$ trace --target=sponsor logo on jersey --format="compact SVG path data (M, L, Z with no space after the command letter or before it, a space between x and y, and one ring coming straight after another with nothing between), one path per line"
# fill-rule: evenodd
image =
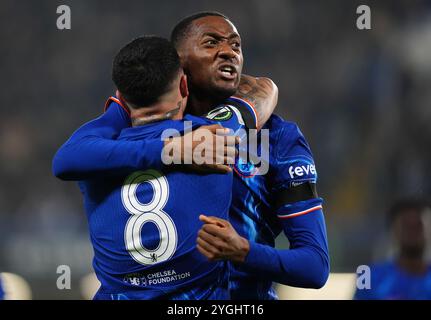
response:
M206 117L209 119L211 119L217 121L225 121L229 120L232 116L233 114L232 110L229 107L225 106L221 106L223 107L219 107L209 112Z
M173 269L171 270L166 270L145 275L137 273L130 274L124 277L123 281L132 285L143 287L150 285L155 285L167 283L174 282L188 278L191 276L191 272L178 273Z
M145 276L141 274L137 273L132 273L134 274L129 274L124 277L123 280L125 282L132 285L137 286L143 287L147 286L147 280Z
M305 181L293 181L290 183L290 187L296 187L305 183Z
M294 179L298 177L302 177L306 176L311 175L315 176L317 172L316 171L315 165L311 164L307 164L309 165L294 165L289 167L288 170L291 179Z

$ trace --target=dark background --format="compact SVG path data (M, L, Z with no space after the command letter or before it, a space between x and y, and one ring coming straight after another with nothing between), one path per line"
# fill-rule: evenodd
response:
M78 126L101 113L106 99L114 90L110 77L111 61L117 50L134 37L144 34L155 34L168 37L173 26L184 16L203 10L217 10L230 17L242 35L245 61L244 70L247 74L272 77L280 92L277 113L299 124L313 151L319 175L319 192L324 198L333 272L355 272L356 267L390 255L391 248L385 225L385 211L395 198L412 195L428 197L431 189L431 125L431 1L291 1L283 0L225 1L56 1L2 0L0 4L0 93L0 270L20 274L29 281L36 299L50 298L61 299L79 298L79 279L91 271L92 250L89 241L86 220L79 191L75 184L62 182L51 176L51 160L56 150ZM72 272L72 290L58 291L56 287L56 267L63 264L70 265ZM372 30L356 29L356 9L359 4L369 4L372 14ZM56 8L62 4L70 5L72 15L72 29L60 31L56 26ZM280 238L279 247L286 246L286 242Z

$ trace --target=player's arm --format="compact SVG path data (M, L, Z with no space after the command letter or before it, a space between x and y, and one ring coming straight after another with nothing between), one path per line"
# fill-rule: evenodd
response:
M122 129L130 126L130 119L128 115L120 106L113 105L106 110L103 115L85 124L78 129L73 134L60 148L54 156L52 169L55 176L64 180L83 180L101 175L110 172L141 169L151 167L161 167L160 155L164 144L161 140L155 139L140 141L118 141L114 140L119 134Z
M243 74L241 77L240 84L234 96L246 100L254 107L257 118L257 129L261 128L269 118L273 112L277 104L278 98L278 88L271 79L263 77L254 77Z
M282 223L284 232L290 243L290 249L277 249L254 242L249 242L249 251L242 265L244 269L259 275L264 275L264 278L284 284L297 287L312 288L320 288L325 284L329 274L329 259L327 243L325 223L321 203L321 199L309 200L294 204L301 208L312 207L308 209L302 210L299 216L289 213L282 218ZM276 210L279 216L291 211L284 206Z
M250 242L250 249L243 264L245 269L260 274L261 270L265 270L268 278L286 285L309 288L320 288L325 284L328 277L330 268L325 221L322 206L323 201L318 195L316 189L317 173L311 152L307 142L297 126L291 126L282 129L278 138L280 142L276 145L277 151L275 153L277 161L273 169L272 179L274 199L272 205L274 212L280 220L284 232L290 243L290 249L277 249L257 243Z
M149 139L137 141L121 141L113 140L118 136L122 129L130 126L130 117L121 106L113 102L102 116L81 126L60 148L54 156L52 167L55 176L64 180L83 180L101 176L121 174L139 170L162 167L162 153L166 144L171 143L173 147L183 151L180 155L191 154L198 143L186 144L186 140L198 134L197 130L207 130L216 137L221 126L204 126L183 136L175 137L165 141L158 139ZM225 140L225 150L207 147L207 151L212 149L214 161L210 164L204 164L199 166L208 172L218 172L223 173L232 171L229 166L215 163L228 163L229 150L235 147L227 145L229 141ZM210 138L202 143L211 144Z
M300 133L297 140L291 147L281 144L279 155L283 164L277 168L278 172L273 175L278 178L274 181L275 200L273 205L275 213L280 220L285 234L290 241L290 249L277 249L245 239L236 232L228 221L221 221L217 218L201 218L205 223L198 235L198 250L208 258L213 260L228 259L241 265L242 269L266 279L293 286L312 288L318 288L324 285L329 274L329 259L325 223L322 208L322 199L318 197L314 189L316 180L315 169L308 168L308 175L304 177L303 172L296 171L302 176L295 176L295 169L312 164L312 158L305 140ZM284 137L292 136L299 133L287 132Z
M201 216L201 220L205 223L198 234L197 243L198 250L211 261L226 259L238 264L246 271L255 274L261 278L292 286L308 288L320 288L325 284L329 273L329 260L323 211L319 208L305 215L283 220L283 229L291 244L290 249L276 249L270 246L247 240L239 235L228 221L215 217ZM277 213L283 213L282 209ZM318 199L315 204L320 203Z
M229 108L234 111L236 117L228 117L224 116L224 109L220 110L218 105L216 109L209 112L206 117L211 119L231 129L242 139L247 138L247 131L243 131L244 128L251 130L255 129L260 130L271 115L276 106L278 97L278 87L268 78L257 78L246 75L242 75L240 84L236 93L225 101Z

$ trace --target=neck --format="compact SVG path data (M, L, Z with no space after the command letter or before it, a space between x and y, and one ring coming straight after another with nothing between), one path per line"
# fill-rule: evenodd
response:
M131 118L132 126L140 126L155 122L172 119L181 119L180 110L181 112L182 101L180 101L176 104L171 104L161 103L150 106L137 109L133 108L130 108L131 112ZM154 114L155 110L168 110L159 113L155 113Z
M399 267L407 272L412 274L421 275L427 272L427 265L425 261L424 260L422 255L413 256L406 254L401 253L398 258L396 262Z
M190 92L189 99L188 97L187 112L196 116L201 116L207 113L213 109L217 105L222 103L226 98L215 97L208 94L202 93L194 93Z

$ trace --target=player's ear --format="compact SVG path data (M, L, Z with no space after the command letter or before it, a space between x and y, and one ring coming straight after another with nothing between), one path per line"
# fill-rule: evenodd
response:
M189 94L187 82L187 76L184 74L182 74L180 81L180 92L182 97L184 98L188 96Z
M184 50L181 48L177 48L177 52L180 59L180 63L183 69L184 68L185 68L186 63L187 61L186 57L184 53Z
M116 97L121 100L122 99L123 99L121 92L118 90L116 90Z

